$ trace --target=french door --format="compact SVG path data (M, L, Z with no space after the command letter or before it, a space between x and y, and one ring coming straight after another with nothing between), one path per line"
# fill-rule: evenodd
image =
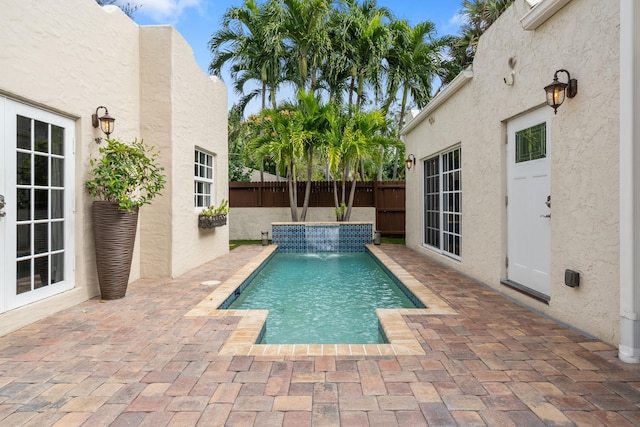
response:
M73 192L74 174L73 146L74 142L74 121L64 117L5 98L0 97L0 137L2 141L0 163L0 207L0 277L1 281L0 312L4 312L73 288L74 284L74 196Z

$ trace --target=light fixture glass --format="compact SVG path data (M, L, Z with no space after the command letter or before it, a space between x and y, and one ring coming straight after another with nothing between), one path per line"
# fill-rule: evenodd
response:
M571 79L569 72L563 69L555 71L552 83L544 87L546 94L546 101L548 105L554 109L554 114L557 114L557 109L564 101L566 97L573 98L577 93L577 79ZM568 81L565 83L558 80L558 73L566 72Z
M410 170L415 162L415 158L413 154L409 154L409 155L405 161L406 166L408 170Z
M115 118L109 115L107 107L102 106L96 107L96 112L92 116L92 124L94 128L101 127L102 132L106 134L108 138L111 133L113 133L115 126ZM101 116L98 116L99 109L104 109L105 113Z
M113 133L114 129L114 125L115 119L108 114L108 112L106 112L103 116L99 118L100 123L102 132L106 134L108 138L110 134Z

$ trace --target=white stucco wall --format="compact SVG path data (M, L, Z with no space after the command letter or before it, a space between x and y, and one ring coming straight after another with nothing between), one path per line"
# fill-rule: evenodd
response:
M161 149L161 159L168 171L168 185L162 196L142 207L130 281L150 274L150 264L167 278L227 251L228 231L220 231L215 237L198 235L193 207L193 151L195 142L217 154L217 198L226 197L227 167L226 144L226 90L221 83L214 82L196 66L190 46L171 27L141 28L115 7L100 8L93 0L68 0L60 3L44 0L4 1L0 15L0 95L68 117L75 121L75 138L74 153L68 155L75 164L75 182L68 185L70 194L75 194L75 288L70 291L0 314L0 335L99 294L95 262L91 214L91 200L84 188L90 157L98 157L98 147L93 138L105 136L91 125L91 116L99 105L106 106L116 119L113 137L126 141L138 138ZM192 224L195 231L188 235L181 229ZM147 35L158 38L150 43ZM191 204L191 210L185 211L186 204Z
M534 31L523 30L520 19L529 10L525 0L516 0L514 5L481 37L473 67L473 78L456 93L406 135L407 151L422 160L457 144L462 146L462 260L458 261L436 254L422 245L422 233L407 233L407 245L469 275L529 306L610 343L616 343L618 336L619 279L618 266L618 200L619 78L618 3L587 0L571 1L550 19ZM551 234L551 300L548 306L499 284L506 274L506 123L512 118L537 108L547 108L543 88L552 81L554 71L562 68L569 70L572 77L578 79L579 90L575 98L566 100L551 120L551 185L552 203ZM419 162L418 169L407 174L407 229L422 230L422 166ZM581 287L573 289L564 285L564 269L572 269L581 272ZM505 85L503 78L510 73L509 58L516 60L513 86Z
M271 224L275 222L291 222L291 210L287 207L279 208L232 208L228 218L231 240L261 240L261 231L268 231L271 240ZM335 221L335 217L334 208L308 208L306 222L331 222ZM375 207L356 207L352 209L351 218L351 222L371 222L375 224Z

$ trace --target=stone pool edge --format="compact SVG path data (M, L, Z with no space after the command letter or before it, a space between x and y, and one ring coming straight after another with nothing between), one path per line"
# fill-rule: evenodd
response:
M426 354L413 332L402 315L453 315L458 314L449 305L384 253L378 246L370 245L366 246L373 256L381 263L410 291L428 308L412 309L375 309L380 325L389 343L385 344L256 344L267 318L268 310L244 310L218 309L235 290L266 260L276 252L277 246L273 245L267 247L252 259L230 278L221 284L202 301L185 315L189 317L200 316L223 317L233 316L240 317L239 323L219 350L218 355L283 356L341 356L364 355L376 356L387 355L413 355Z

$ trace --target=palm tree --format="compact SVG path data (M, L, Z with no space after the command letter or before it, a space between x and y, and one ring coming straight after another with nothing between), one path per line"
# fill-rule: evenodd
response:
M301 215L301 221L305 221L310 199L314 154L319 151L324 141L323 135L328 128L328 124L327 115L330 109L329 105L322 105L320 98L313 94L313 92L306 93L301 90L298 95L298 99L296 119L304 136L303 140L307 170L305 194L303 202L303 209Z
M315 91L319 68L322 61L326 58L330 48L330 42L326 26L332 0L280 0L285 7L281 9L282 14L278 18L281 24L279 30L289 48L290 65L295 64L295 70L291 70L290 74L294 76L293 80L298 89Z
M342 14L342 19L340 23L340 30L344 36L343 53L347 61L350 74L349 97L349 107L354 105L353 97L356 97L355 104L357 109L361 108L365 98L365 86L370 85L377 94L381 87L380 78L383 74L382 63L391 41L391 35L386 21L392 17L388 9L378 7L375 0L364 0L361 4L354 0L346 0L347 9Z
M328 36L331 44L330 49L326 58L320 65L319 70L318 89L322 89L327 91L330 102L342 103L345 95L349 89L348 80L351 75L351 63L353 56L353 41L347 32L349 17L345 12L337 8L333 8L327 23Z
M334 201L337 212L343 205L346 209L342 219L348 222L352 211L357 181L363 177L358 175L358 165L364 160L371 160L377 163L381 162L381 148L393 145L397 145L401 142L395 138L391 138L385 135L385 130L389 127L384 114L381 110L367 112L359 111L344 112L334 105L328 116L329 129L325 133L325 151L334 179ZM342 183L342 197L339 201L337 183L339 178ZM351 181L351 186L348 201L346 197L346 182Z
M308 136L297 118L295 107L286 106L276 109L265 109L260 116L260 132L250 141L256 160L260 160L266 156L270 156L279 167L278 173L287 177L291 215L292 222L298 222L297 207L298 202L297 193L296 163L304 155L304 142Z
M446 79L445 83L451 80L460 72L472 63L480 36L486 31L513 2L515 0L464 0L462 3L462 11L461 13L464 23L461 27L461 36L450 39L450 55L452 58L449 65L451 70Z
M284 47L281 36L277 31L276 19L279 15L278 8L279 3L273 0L261 6L254 0L245 0L243 7L235 7L228 9L223 18L222 28L212 36L209 44L213 57L208 71L221 78L223 66L231 63L231 74L235 81L235 90L240 93L244 93L245 84L252 80L259 80L262 89L252 91L242 99L240 105L243 110L249 101L258 95L262 96L262 110L266 107L267 92L270 92L272 107L276 105L275 94L281 81Z
M432 82L441 68L443 50L445 45L442 40L435 38L435 25L427 20L412 27L405 20L396 20L391 23L391 29L393 36L393 42L387 57L388 89L389 98L386 104L387 109L396 99L397 94L400 93L400 113L398 123L398 136L402 127L407 106L411 97L412 103L421 109L429 101L432 87ZM398 157L397 152L394 160L393 179L397 178Z

